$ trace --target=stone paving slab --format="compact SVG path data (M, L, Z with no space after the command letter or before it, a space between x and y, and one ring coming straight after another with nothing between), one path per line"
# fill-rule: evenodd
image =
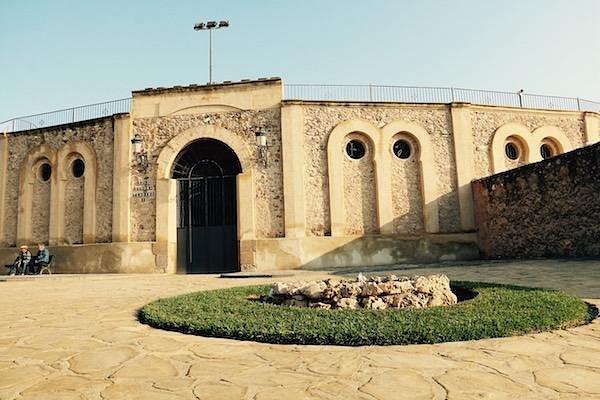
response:
M90 275L73 278L34 279L0 283L3 305L0 321L0 399L283 399L600 399L600 321L573 329L519 337L448 343L433 345L345 347L327 346L276 345L192 336L158 330L138 323L136 313L139 307L157 298L208 289L269 282L269 279L220 279L214 276L149 275ZM301 278L325 278L323 273L314 273ZM600 299L590 301L600 306Z
M361 267L343 267L331 269L331 274L355 277L358 273L368 271L368 274L395 274L401 276L426 275L444 273L452 280L465 280L530 286L562 290L580 297L593 298L600 298L600 259L535 259L533 260L481 260L424 264L406 264L365 268Z

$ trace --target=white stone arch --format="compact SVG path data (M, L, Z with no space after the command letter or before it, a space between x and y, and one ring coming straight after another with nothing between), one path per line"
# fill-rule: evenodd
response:
M381 186L380 193L382 196L386 196L386 202L391 205L392 201L391 166L391 157L393 156L390 148L393 137L399 133L407 134L416 142L419 148L418 151L421 189L423 202L423 219L425 231L429 233L434 233L439 232L439 208L438 201L439 197L438 178L435 166L435 161L432 140L425 128L418 124L401 120L397 120L387 124L382 130L382 145L379 150L383 153L380 157L380 164L382 168L387 174L386 178L381 181L385 183L385 187ZM388 208L390 225L393 218L393 211L391 206Z
M66 183L70 169L71 163L75 158L79 158L83 160L85 167L84 175L83 212L83 244L95 243L96 225L96 205L97 159L95 151L89 143L81 141L75 141L66 144L61 147L57 153L57 197L56 212L57 218L54 237L56 242L61 243L65 243L65 197Z
M496 174L507 170L505 159L505 144L508 138L513 137L517 139L523 147L524 155L523 162L530 163L531 145L531 133L524 125L517 123L508 123L503 125L496 130L492 139L491 148L492 173Z
M380 169L378 164L380 156L380 134L379 129L367 121L358 119L344 121L338 124L332 131L329 136L327 146L328 171L329 187L329 203L331 227L331 236L343 236L345 232L345 217L343 183L343 163L345 155L345 150L344 141L347 135L353 133L357 133L361 134L371 142L373 152L372 157L375 167L377 199L377 215L380 232L384 222L381 215L382 207L379 194L380 177L379 175Z
M16 240L17 244L32 243L32 218L33 196L33 187L36 177L37 172L35 167L39 167L42 160L46 161L50 164L52 171L50 182L50 204L48 204L49 212L49 242L53 241L53 227L56 222L56 215L52 206L55 202L57 177L56 170L56 161L57 155L55 149L47 145L41 145L31 150L21 165L19 179L19 189L17 213L17 234Z
M342 236L344 232L345 221L344 217L345 213L343 205L343 176L342 165L344 154L344 138L349 134L355 132L361 133L370 139L374 147L373 158L376 174L377 214L380 234L393 234L392 184L391 179L391 153L388 145L395 134L402 132L411 135L419 147L419 161L420 165L422 194L424 205L424 224L426 232L433 233L439 232L439 225L437 176L431 138L427 131L420 125L401 120L394 121L379 129L367 121L359 119L343 121L333 129L329 137L327 147L331 226L332 236Z
M177 203L176 180L170 178L173 164L178 154L191 143L201 139L212 139L220 141L230 147L238 157L243 171L237 177L237 189L238 239L240 243L240 263L242 269L251 269L254 265L254 252L248 249L255 237L254 202L253 171L255 163L248 145L236 134L224 128L212 125L194 127L186 130L171 139L160 152L156 164L156 222L157 264L168 272L176 272L177 260L177 238L176 221Z
M558 154L560 154L573 150L573 147L568 137L556 126L542 126L535 129L532 133L530 147L531 151L530 162L534 162L541 161L542 159L539 149L542 143L546 140L551 140L553 144L557 147Z
M171 139L161 151L157 160L157 179L170 179L171 168L175 159L182 149L192 142L201 139L214 139L222 142L229 146L236 154L240 161L243 172L253 166L252 154L243 140L234 133L224 128L213 125L194 127L186 130Z

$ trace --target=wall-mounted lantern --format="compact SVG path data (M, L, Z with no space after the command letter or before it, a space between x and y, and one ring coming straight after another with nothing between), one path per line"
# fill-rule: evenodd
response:
M133 154L136 160L138 165L145 174L148 168L148 158L147 153L143 146L143 142L141 137L137 132L131 140Z
M255 133L256 138L256 142L259 152L259 158L263 166L267 168L268 162L268 148L269 146L267 140L267 133L263 131L261 126Z

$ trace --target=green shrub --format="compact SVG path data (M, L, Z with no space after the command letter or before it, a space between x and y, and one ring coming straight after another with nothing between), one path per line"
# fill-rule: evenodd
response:
M270 286L254 286L198 292L155 301L142 308L139 313L139 320L154 327L197 335L274 343L337 345L391 345L421 343L434 343L509 336L577 326L590 321L593 313L586 303L576 297L563 292L492 284L468 282L459 282L452 285L455 291L477 293L476 297L453 306L436 307L424 309L380 310L328 310L280 306L248 300L248 296L266 294Z

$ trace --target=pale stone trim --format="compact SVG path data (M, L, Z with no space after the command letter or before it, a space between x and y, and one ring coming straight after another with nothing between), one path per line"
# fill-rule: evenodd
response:
M57 222L56 205L58 204L57 193L57 185L58 181L57 172L57 155L55 150L48 145L41 145L32 150L23 162L20 170L17 221L17 234L16 240L17 244L32 243L32 217L33 195L33 185L36 178L36 173L34 166L39 165L40 160L47 160L52 168L52 172L50 181L50 185L49 224L49 244L56 244L53 234L54 228Z
M6 188L8 169L8 159L9 155L8 150L8 137L5 132L0 138L0 244L4 246L7 244L5 236L6 214Z
M186 115L190 115L203 113L216 112L223 112L248 111L245 109L241 109L241 108L226 104L212 104L206 105L194 105L188 106L178 110L173 111L164 116ZM159 116L161 111L159 109L156 114ZM157 103L158 108L160 104Z
M505 146L506 140L510 137L518 138L523 146L524 156L524 161L528 163L529 161L531 135L528 129L524 125L517 123L507 123L498 128L494 134L491 146L491 155L492 173L496 174L507 170L505 159Z
M331 228L331 236L343 236L345 233L345 218L343 180L343 164L345 155L344 140L347 135L354 132L362 133L371 141L374 149L373 160L375 166L377 201L377 208L378 224L380 228L387 222L391 222L392 218L387 214L391 214L391 200L386 208L381 206L380 201L384 201L383 196L379 196L380 186L383 181L380 172L381 169L378 164L380 155L378 151L381 147L380 142L380 130L367 121L358 119L354 119L341 122L333 129L329 136L327 146L329 189L329 197ZM385 210L383 216L381 210ZM391 181L388 185L391 187Z
M242 170L244 171L252 167L252 162L251 153L245 142L234 133L224 128L213 125L202 126L194 127L184 131L171 139L163 149L160 154L157 160L157 179L170 179L170 176L173 163L179 152L189 144L200 139L214 139L222 142L230 147L236 154L241 164Z
M600 114L592 112L584 112L585 140L585 144L590 145L596 143L600 141Z
M58 175L57 184L57 204L54 205L58 219L54 224L51 221L51 227L56 224L56 229L54 238L55 242L61 244L65 242L65 197L66 183L69 178L71 162L76 158L81 157L85 165L84 179L83 208L83 244L95 243L96 223L96 195L97 163L95 151L88 143L81 141L77 141L66 144L60 148L57 154L58 166L57 171Z
M508 112L516 114L536 114L541 115L564 116L579 116L583 113L580 111L557 110L551 109L545 109L527 108L504 106L486 105L469 103L474 111L489 111L493 112L497 111L502 112Z
M387 204L387 208L392 212L392 207L391 168L390 164L393 154L389 150L392 139L397 133L403 133L412 136L419 146L419 153L420 179L423 204L423 216L425 231L429 233L435 233L439 232L439 213L438 201L439 197L438 182L438 177L435 167L436 163L434 157L433 145L429 134L421 125L400 120L396 120L388 124L381 130L382 134L382 140L385 146L380 146L379 152L386 152L379 158L383 160L382 167L385 171L385 182L390 182L384 187L380 188L386 192L381 192L378 187L378 194L387 196L383 204Z
M567 136L557 126L542 126L537 128L531 133L524 125L517 123L507 123L497 129L492 140L491 152L492 158L492 173L495 174L508 170L505 163L505 144L508 138L513 137L517 139L524 148L524 162L531 163L541 161L542 159L539 149L544 139L551 139L559 148L559 152L562 153L572 150L573 146Z
M130 200L131 170L130 166L131 160L131 136L130 138L132 119L128 117L126 118L116 118L114 121L114 131L113 146L114 150L113 159L113 196L112 219L112 242L130 242Z
M233 84L200 86L179 89L161 89L133 92L133 97L131 115L135 118L161 117L171 115L196 113L193 108L198 106L209 112L228 111L232 109L243 110L261 110L280 107L283 95L283 85L281 79L264 81L242 82ZM214 108L208 111L208 107Z
M393 222L391 160L390 142L397 133L405 133L413 137L419 147L419 159L422 196L424 204L423 211L424 224L426 232L433 233L439 232L439 222L437 176L433 154L433 146L429 135L425 129L420 125L400 120L391 122L381 129L374 126L368 121L356 119L341 122L332 131L329 137L327 147L330 205L331 231L332 236L344 236L345 220L345 213L343 197L343 175L344 139L349 133L358 132L363 134L374 144L373 160L375 167L376 182L377 214L379 228L381 234L393 234Z
M530 136L531 139L530 148L536 150L531 152L529 162L535 162L542 161L542 157L539 148L545 139L550 139L553 143L557 145L559 154L571 151L573 147L569 139L558 127L552 126L542 126L535 129Z
M298 238L306 236L305 205L304 176L304 132L303 107L296 105L282 106L281 115L282 164L283 172L284 208L285 236L289 238Z
M249 168L237 176L237 224L239 244L239 258L241 271L252 270L256 269L255 258L256 249L254 244L255 236L255 205L253 168Z
M253 241L255 236L253 174L254 163L246 143L234 133L224 128L212 125L194 127L184 131L171 139L161 151L156 162L156 241L158 245L155 249L167 252L167 254L157 254L157 260L164 260L167 265L156 265L173 274L177 269L177 245L176 217L177 201L176 180L170 178L173 164L178 154L189 144L200 139L214 139L222 142L230 147L238 157L242 168L242 173L238 175L237 180L238 239L240 240L240 248L246 248L243 242ZM240 265L250 270L254 265L254 252L243 251L240 255Z
M470 104L458 103L452 103L450 109L451 113L454 151L456 167L457 184L461 229L467 231L475 229L473 202L471 182L475 177L474 162L474 148Z

